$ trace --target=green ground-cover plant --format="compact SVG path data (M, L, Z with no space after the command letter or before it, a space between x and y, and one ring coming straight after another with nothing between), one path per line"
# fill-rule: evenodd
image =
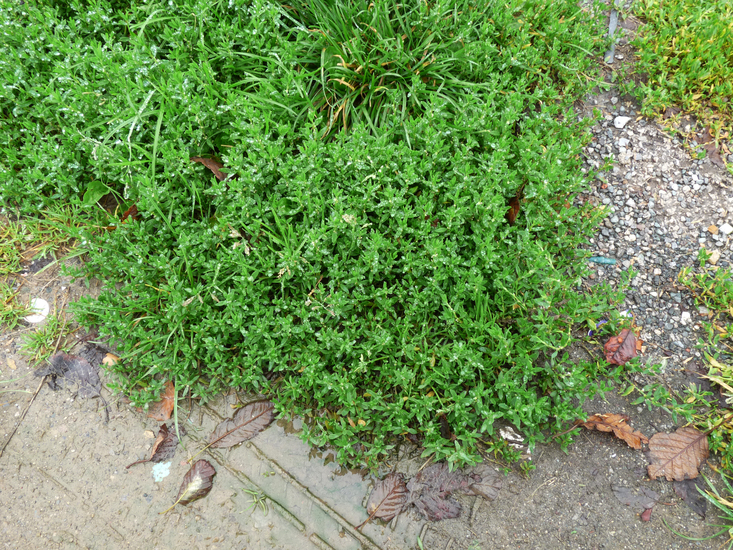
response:
M582 414L579 404L603 385L604 370L591 363L572 363L561 351L571 343L577 323L592 325L620 297L605 287L581 293L583 243L604 213L574 200L591 176L580 171L588 121L578 121L571 105L592 83L594 53L604 50L604 33L593 7L572 0L485 2L442 0L433 3L299 2L187 0L121 4L92 0L88 2L16 4L2 8L0 75L8 83L0 92L3 161L0 194L26 215L59 200L91 214L103 192L117 200L104 224L67 229L90 251L84 274L99 276L107 285L98 300L84 299L75 309L84 323L96 325L122 352L117 386L139 404L155 399L166 380L174 379L179 394L206 399L231 386L273 394L278 411L304 415L308 440L337 447L340 460L374 465L400 435L421 434L427 453L456 465L475 461L477 444L492 438L495 421L511 422L535 441L543 429L559 429ZM218 156L228 177L220 182L190 156ZM520 198L520 214L512 224L505 217L510 199ZM121 213L135 204L140 215L120 221ZM452 433L440 428L444 416Z
M648 75L648 81L639 83L633 90L642 104L642 112L650 116L661 115L667 107L678 105L684 110L700 117L705 124L709 125L718 140L722 135L730 136L733 129L733 28L730 23L733 19L733 4L728 0L708 0L704 2L693 0L640 0L634 3L634 12L646 22L634 44L638 51L637 71Z

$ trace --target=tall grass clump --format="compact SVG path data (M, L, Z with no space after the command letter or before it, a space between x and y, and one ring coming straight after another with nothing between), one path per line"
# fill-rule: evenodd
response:
M574 0L537 0L401 2L298 0L294 2L185 0L120 4L93 0L57 6L49 1L2 7L2 147L5 156L0 194L24 214L58 200L90 212L101 194L110 193L117 201L102 229L89 226L77 235L90 249L85 274L103 279L105 291L76 305L83 322L95 325L116 344L124 359L114 367L118 388L140 404L156 398L165 380L174 379L180 395L206 399L231 387L271 394L281 412L303 415L309 442L337 447L341 461L373 465L401 436L419 435L427 452L458 465L474 461L478 442L491 440L496 421L512 423L535 440L543 429L555 429L579 415L581 401L602 385L595 365L571 363L561 351L572 342L574 326L595 320L615 297L605 290L581 294L582 246L600 214L574 199L587 183L580 154L589 122L579 121L571 107L593 80L593 54L604 48L595 10ZM226 178L218 180L192 156L219 158ZM521 209L513 222L506 216L511 201ZM120 219L135 204L140 215Z

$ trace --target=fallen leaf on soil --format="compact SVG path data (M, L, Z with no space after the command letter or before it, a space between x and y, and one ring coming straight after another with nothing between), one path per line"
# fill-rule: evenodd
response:
M633 358L637 356L636 341L636 337L631 329L625 329L617 336L611 337L604 346L605 354L607 361L612 364L623 365Z
M625 415L617 414L597 414L591 416L584 422L580 424L590 430L597 430L603 432L611 432L618 438L623 440L631 447L635 449L641 449L643 444L650 442L641 432L634 432L628 423L629 417Z
M167 381L160 400L149 404L148 413L148 417L158 421L163 422L170 419L175 403L175 387L172 381Z
M228 176L220 170L225 167L223 164L215 160L210 158L198 157L191 157L189 161L202 163L206 167L211 170L217 179L217 180L222 181Z
M119 361L119 357L111 353L107 353L103 359L102 360L102 364L106 366L112 366L118 363Z
M643 512L641 513L640 517L642 521L646 522L650 521L652 512L652 508L648 508Z
M198 460L185 475L176 500L172 506L160 514L163 514L167 512L178 504L186 505L193 501L201 498L205 496L210 492L216 471L208 461L204 460Z
M83 398L100 397L101 385L97 369L90 364L86 359L61 352L56 354L49 359L50 365L38 369L33 373L37 377L49 375L49 386L56 391L59 386L63 387L78 386L78 395ZM63 381L60 385L56 383Z
M35 377L49 376L48 385L53 391L62 386L76 390L78 396L84 399L97 397L103 402L105 411L106 421L109 422L109 414L107 402L101 395L101 383L97 367L92 365L84 358L60 352L54 355L49 359L49 366L37 369L34 373Z
M612 484L611 487L615 497L622 503L639 512L653 507L660 498L659 494L645 487L641 487L638 489Z
M437 463L429 466L410 479L406 486L409 493L408 504L413 504L424 517L431 521L436 521L458 517L461 511L461 504L450 497L454 491L467 492L472 485L480 480L480 476L473 477L456 471L450 472L448 465L444 463Z
M127 466L126 469L129 469L132 465L149 462L159 463L168 460L174 456L178 441L175 430L169 431L168 426L164 424L160 427L158 435L152 447L151 451L150 458L137 461ZM185 435L185 427L179 426L181 436Z
M496 498L502 486L502 480L501 475L488 465L484 464L480 464L471 470L469 477L475 480L477 476L481 479L476 481L470 485L466 491L467 494L474 494L485 498L490 501Z
M375 517L388 521L398 515L406 505L408 497L407 490L402 473L390 473L383 479L378 481L374 487L368 499L366 507L369 518L356 528L359 529L372 518Z
M651 463L648 467L648 473L651 479L655 479L660 476L664 476L669 481L682 481L688 479L693 479L697 477L699 468L707 458L709 453L707 435L692 427L684 427L671 434L658 433L651 437L649 444Z
M252 438L268 426L274 420L274 406L272 402L259 401L248 405L238 410L232 419L227 419L219 424L209 438L210 446L216 448L227 448Z
M676 493L686 504L693 511L705 519L707 506L707 500L700 491L704 489L702 481L699 476L698 478L674 482L674 489Z

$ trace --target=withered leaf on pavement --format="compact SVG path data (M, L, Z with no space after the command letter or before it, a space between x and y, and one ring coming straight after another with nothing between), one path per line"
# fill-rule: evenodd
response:
M52 356L49 360L50 365L37 369L34 373L35 377L49 376L48 384L51 389L56 390L60 387L66 387L76 391L78 396L84 399L97 397L101 399L105 407L106 421L110 420L106 401L101 394L101 383L97 367L92 365L84 358L60 352Z
M707 506L707 500L700 491L704 489L703 483L700 477L674 482L674 489L676 493L686 504L693 511L705 519Z
M167 421L170 418L174 408L175 402L175 387L172 381L167 381L162 392L160 400L149 404L148 409L148 417L161 422Z
M693 479L698 476L699 468L707 458L709 454L707 435L691 427L684 427L671 434L663 433L658 433L651 437L649 445L651 463L648 467L648 473L651 480L664 475L668 481L682 481L686 479Z
M620 485L612 484L611 487L615 497L622 503L639 512L653 507L659 499L660 495L654 491L645 487L636 488L626 487Z
M274 420L274 406L272 402L266 401L260 401L249 404L238 410L233 417L220 423L209 437L209 446L216 448L227 448L252 438L267 427Z
M635 432L628 423L629 417L625 415L617 414L596 414L591 416L584 422L579 424L590 430L597 430L603 432L611 432L618 438L623 440L631 447L635 449L641 449L643 444L650 442L641 432Z
M384 479L377 481L370 495L366 506L369 517L362 524L357 527L358 530L371 519L375 517L381 519L388 521L400 513L407 503L407 491L404 479L401 473L390 473Z
M605 354L607 361L612 364L623 365L633 358L637 356L636 337L634 333L629 329L623 329L619 335L611 337L604 346Z
M211 171L220 182L226 179L227 175L220 170L225 166L216 160L211 158L199 157L191 157L189 161L201 163Z
M213 478L217 472L207 460L197 460L185 475L176 500L172 506L160 514L163 514L167 512L178 504L186 505L193 501L201 498L205 496L210 492L213 482Z
M141 463L152 462L157 463L165 461L173 457L178 443L178 438L175 431L175 426L169 431L168 426L164 424L160 427L158 435L152 447L150 457L147 459L137 461L125 467L128 469L133 465ZM185 428L179 425L179 431L181 436L185 435Z

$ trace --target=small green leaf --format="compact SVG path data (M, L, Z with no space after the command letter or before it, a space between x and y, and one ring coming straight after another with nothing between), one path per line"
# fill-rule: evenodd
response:
M89 185L83 197L83 204L87 206L91 206L98 202L101 198L113 190L100 181L92 181Z

